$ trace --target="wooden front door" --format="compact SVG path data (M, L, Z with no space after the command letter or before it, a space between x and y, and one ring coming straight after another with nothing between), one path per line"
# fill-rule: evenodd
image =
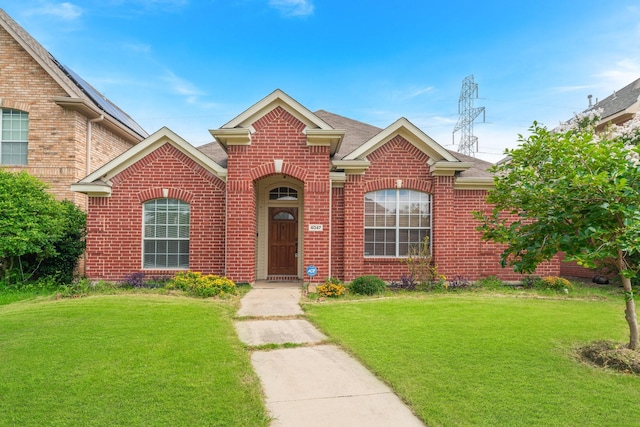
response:
M268 275L275 275L297 276L297 254L298 232L298 209L289 207L269 207L269 228Z

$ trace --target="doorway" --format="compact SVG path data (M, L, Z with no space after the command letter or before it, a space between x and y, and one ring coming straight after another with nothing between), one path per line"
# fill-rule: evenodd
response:
M268 244L268 276L292 276L297 277L298 269L298 208L294 207L269 207Z

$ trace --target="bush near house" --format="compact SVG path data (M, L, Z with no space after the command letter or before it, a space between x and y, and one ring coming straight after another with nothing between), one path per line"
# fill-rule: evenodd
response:
M68 200L58 201L46 191L48 185L25 172L13 173L0 170L0 285L18 287L40 280L49 283L61 284L71 282L80 256L85 250L86 214Z
M237 292L235 283L228 278L210 274L205 276L200 272L187 271L176 273L174 277L166 285L166 289L177 289L182 290L191 295L206 298L215 296L219 297L230 294L234 296Z
M386 283L380 278L376 276L372 275L366 275L357 278L352 281L349 286L349 291L352 293L362 295L371 295L384 293L387 288Z
M347 292L343 282L336 278L327 278L322 285L317 286L317 292L319 296L324 297L338 297L343 295Z

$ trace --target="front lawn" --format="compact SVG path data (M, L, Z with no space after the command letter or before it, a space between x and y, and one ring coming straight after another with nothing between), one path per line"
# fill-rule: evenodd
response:
M478 294L441 295L409 296L359 301L344 301L305 304L308 317L333 339L351 352L392 387L428 425L545 426L591 425L596 426L616 426L640 423L640 378L592 367L576 360L573 349L594 340L609 339L628 342L628 330L624 318L622 297L605 299L601 298L573 299L518 297L514 295Z
M216 301L155 295L115 295L53 301L52 297L11 303L0 308L0 426L66 426L70 425L101 426L267 426L269 421L262 403L259 382L252 370L248 357L232 326L233 304L227 301Z

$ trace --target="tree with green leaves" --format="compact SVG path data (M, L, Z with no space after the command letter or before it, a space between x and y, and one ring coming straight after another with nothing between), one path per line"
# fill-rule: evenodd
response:
M614 126L597 133L598 111L574 117L572 121L552 130L534 122L528 137L519 136L519 147L507 151L509 158L493 167L495 187L490 193L487 200L493 207L490 213L476 212L483 238L506 245L500 257L503 266L512 266L516 272L533 273L540 263L549 260L559 253L564 253L567 261L573 261L590 269L609 265L620 278L625 296L625 317L630 330L629 348L638 350L638 325L631 279L637 276L640 270L640 116L622 126Z
M8 285L14 282L25 282L33 277L57 274L66 279L70 277L79 257L84 250L84 232L86 225L86 216L79 208L68 201L58 201L50 194L46 192L46 184L25 172L13 173L0 169L0 281Z

